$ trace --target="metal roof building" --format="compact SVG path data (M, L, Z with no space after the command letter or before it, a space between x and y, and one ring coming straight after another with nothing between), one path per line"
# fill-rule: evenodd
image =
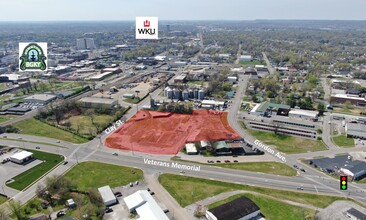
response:
M260 208L252 201L248 198L244 196L227 203L212 209L206 211L206 216L208 220L238 220L238 219L242 220L259 219L261 216L260 212Z
M345 129L347 137L351 137L358 138L366 139L366 124L365 124L348 123L345 125Z
M109 186L105 186L98 188L98 190L102 198L103 202L105 206L109 206L113 205L117 203L117 200L113 192Z
M23 101L26 103L33 103L46 104L56 99L57 97L56 95L46 94L35 94L25 98Z
M33 158L33 153L31 152L26 151L22 151L20 152L15 154L10 157L10 160L15 163L20 164L21 164Z
M124 201L128 208L130 212L136 212L139 216L140 217L136 220L169 220L169 219L147 190L140 190L125 198L124 197Z

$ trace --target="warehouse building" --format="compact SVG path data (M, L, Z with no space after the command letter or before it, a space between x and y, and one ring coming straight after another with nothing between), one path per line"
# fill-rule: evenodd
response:
M124 198L124 201L130 213L137 213L139 216L138 220L170 220L167 216L156 202L155 200L150 194L147 190L139 190L133 194Z
M57 97L56 95L46 94L35 94L25 98L23 101L26 103L36 103L40 104L45 105L54 100L58 98Z
M366 139L366 125L364 124L350 123L346 123L345 128L345 130L347 137L357 138Z
M84 108L104 108L111 109L118 104L118 101L110 98L104 98L90 97L86 97L79 100L79 101Z
M345 175L349 177L353 180L360 180L366 177L366 164L364 161L360 161L356 160L357 161L352 161L346 165L348 166L346 167L340 168L339 172L341 175Z
M212 209L206 211L206 218L209 220L246 220L259 219L263 219L261 215L260 208L252 201L248 198L244 196L241 197L236 199L232 201Z
M103 202L105 206L109 206L113 205L117 203L117 200L113 192L109 186L105 186L98 188L98 190L102 198Z
M11 161L18 164L22 164L32 159L33 159L33 153L31 152L26 151L22 151L20 152L19 152L15 154L10 157L10 161Z
M289 117L296 118L304 119L309 120L317 121L318 117L318 112L314 111L305 110L299 109L293 109L289 111Z

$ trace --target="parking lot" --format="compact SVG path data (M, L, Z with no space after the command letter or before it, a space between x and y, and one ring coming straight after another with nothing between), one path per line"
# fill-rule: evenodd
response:
M39 160L33 160L28 163L20 165L9 161L5 163L0 163L0 184L1 186L5 186L6 181L36 166L41 163L43 162ZM1 156L0 154L0 160L1 162L5 160L14 154L20 151L20 150L14 148L10 151L2 154ZM4 149L1 149L2 152L4 152ZM5 194L7 194L6 191Z

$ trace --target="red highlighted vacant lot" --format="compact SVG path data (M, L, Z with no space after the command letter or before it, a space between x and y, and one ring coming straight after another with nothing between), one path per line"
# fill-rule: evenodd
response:
M221 140L241 138L228 124L226 112L222 112L210 110L195 110L192 115L141 110L105 140L105 146L112 148L126 150L130 150L154 154L176 154L186 142L195 142L203 140Z

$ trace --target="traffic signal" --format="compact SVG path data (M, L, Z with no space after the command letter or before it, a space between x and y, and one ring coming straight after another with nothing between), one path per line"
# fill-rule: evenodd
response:
M340 176L340 189L343 190L347 190L347 176Z

